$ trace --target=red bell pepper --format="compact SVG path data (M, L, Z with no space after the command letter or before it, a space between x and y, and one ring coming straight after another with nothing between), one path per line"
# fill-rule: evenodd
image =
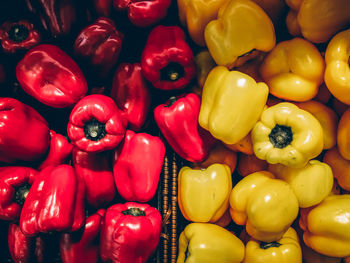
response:
M160 130L169 144L181 157L191 162L201 162L208 156L210 148L212 147L216 140L212 137L210 133L199 126L198 119L200 108L200 99L195 93L191 93L178 98L172 96L169 101L156 107L154 110L154 118Z
M24 91L46 105L57 108L62 108L72 106L81 98L85 95L88 89L86 80L78 65L64 52L56 46L47 44L42 44L29 50L21 61L17 64L16 71L17 79L24 90Z
M106 77L109 73L112 68L116 65L122 45L122 41L124 37L122 33L117 30L114 23L111 19L104 17L98 19L92 24L84 28L79 34L75 41L74 46L74 51L76 55L80 57L89 64L93 67L100 77Z
M44 156L49 146L50 138L48 124L40 114L31 107L15 99L2 97L0 100L0 161L9 163L13 163L18 160L29 161L34 161L39 159Z
M69 122L67 128L67 132L72 144L76 146L80 149L87 152L99 152L114 149L124 137L127 121L121 110L119 110L112 98L103 95L95 94L87 96L78 102L73 109L70 115Z
M93 0L93 2L94 8L98 16L110 17L109 16L111 12L112 2L112 0Z
M114 181L113 172L110 160L111 160L110 152L106 151L99 153L90 153L82 151L75 147L72 154L73 164L76 174L83 180L85 184L86 194L86 199L89 204L97 208L104 206L111 202L115 196L116 192L116 189Z
M101 258L103 262L124 263L145 263L149 257L153 254L157 247L159 241L162 225L162 219L158 210L146 204L141 204L131 202L123 204L116 204L107 209L101 224L100 247Z
M82 231L84 232L66 233L62 234L60 241L60 251L62 263L97 263L99 259L99 238L101 222L104 215L105 211L104 209L100 209L94 214L93 214L86 219L85 225Z
M171 3L171 0L113 0L113 5L116 10L119 11L127 10L130 22L136 26L141 27L147 27L153 25L161 20L167 15L167 11Z
M84 208L84 185L75 174L73 167L66 165L61 165L57 166L50 166L42 170L35 180L29 192L22 208L20 219L20 226L21 230L25 235L34 236L40 232L45 233L52 231L65 231L72 232L76 231L82 227L85 219Z
M163 90L183 89L195 76L196 72L194 57L192 51L188 44L186 43L184 31L180 27L174 26L163 26L161 25L154 28L149 35L146 45L141 56L141 67L145 78L151 82L155 88Z
M141 72L141 67L139 63L129 64L131 63L124 63L120 64L114 75L114 77L111 91L111 95L112 99L116 102L117 106L123 111L126 116L131 129L134 130L139 130L145 122L149 109L151 101L151 96L146 81L143 76Z
M115 183L119 193L125 200L129 201L146 202L150 200L154 197L157 187L165 155L165 146L162 140L158 137L143 133L139 133L137 134L130 130L127 130L124 141L122 146L116 149L115 153L113 169Z

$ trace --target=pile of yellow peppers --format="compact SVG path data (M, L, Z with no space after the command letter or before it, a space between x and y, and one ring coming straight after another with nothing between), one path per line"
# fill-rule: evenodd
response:
M182 167L178 175L178 202L182 215L189 222L180 235L177 262L198 263L285 263L350 262L350 49L350 0L177 0L179 17L194 43L204 49L196 55L197 73L197 85L191 90L201 96L201 106L198 121L199 125L210 132L217 142L204 162ZM281 27L288 31L275 35Z

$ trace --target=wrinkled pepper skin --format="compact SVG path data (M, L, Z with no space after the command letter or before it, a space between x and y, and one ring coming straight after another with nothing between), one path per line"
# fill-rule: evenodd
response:
M196 74L196 70L193 53L186 41L184 32L179 26L167 26L159 25L152 30L147 40L146 45L141 55L141 64L142 72L145 78L152 83L155 88L163 90L168 90L181 89L187 86Z
M160 237L162 226L162 219L158 210L146 204L142 204L129 202L124 204L117 204L112 206L107 209L101 224L100 243L100 255L103 262L124 263L136 262L139 263L146 263L147 259L153 254L157 247Z
M188 225L180 235L179 242L179 252L177 260L177 263L193 262L194 263L210 263L214 262L227 263L239 263L243 261L245 250L244 245L241 240L229 231L219 226L213 224L199 223L192 223Z
M215 144L215 140L208 131L199 126L198 119L200 108L200 99L195 93L190 93L179 97L172 97L164 104L157 106L154 110L154 118L160 130L169 144L174 150L178 154L183 158L191 162L201 162L208 156L210 148Z
M127 201L148 202L153 198L156 192L165 154L165 146L162 140L158 137L143 133L135 133L131 130L127 130L125 136L123 144L115 151L114 162L113 166L114 180L119 194Z
M20 224L21 231L28 236L35 236L41 233L46 233L52 231L63 231L74 232L81 228L84 223L85 218L84 207L84 185L75 174L73 167L66 165L60 165L58 166L50 166L42 170L35 180L27 196L21 211Z
M33 161L38 160L44 156L49 146L50 140L49 129L48 124L44 118L33 108L15 99L2 97L0 101L0 161L8 163L13 163L19 160L26 161Z
M151 102L151 96L150 91L148 88L147 83L141 72L141 67L139 63L121 63L114 74L113 82L110 95L117 105L119 109L121 109L126 116L127 117L128 125L132 130L138 130L142 127L146 120L150 106Z
M46 105L56 108L63 108L72 106L85 95L88 89L86 80L79 66L64 52L57 46L49 44L42 44L29 50L21 61L17 64L16 71L16 77L24 91Z
M209 73L203 89L202 100L199 116L199 122L200 126L207 130L216 138L227 144L234 144L238 142L246 136L254 126L264 108L269 93L267 85L261 82L256 83L254 79L245 74L235 71L230 71L225 67L221 66L217 66Z
M116 147L124 137L127 121L121 110L119 110L113 99L104 95L94 94L85 97L76 104L71 112L67 129L67 133L73 145L74 145L83 151L90 152L99 152L112 149Z

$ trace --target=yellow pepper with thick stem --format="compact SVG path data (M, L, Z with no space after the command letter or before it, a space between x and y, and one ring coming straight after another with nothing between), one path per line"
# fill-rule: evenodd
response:
M243 261L245 250L244 245L241 240L229 231L219 226L213 224L197 223L192 223L188 225L180 235L179 242L179 251L177 261L177 263L212 263L216 262L225 263L239 263Z
M310 113L299 108L294 104L286 102L282 102L266 109L262 112L260 119L256 124L251 132L254 150L255 155L259 158L265 160L269 163L274 164L278 163L292 167L302 167L306 165L309 160L316 157L322 152L323 146L323 130L318 120Z
M205 83L203 90L201 106L199 116L199 122L200 126L207 130L216 138L227 144L235 144L245 137L250 131L258 120L267 100L268 94L268 88L266 84L262 82L256 83L255 80L247 75L237 71L230 71L226 68L222 66L216 66L209 74Z
M245 177L233 187L230 197L230 210L231 216L234 222L239 225L246 225L247 233L255 239L266 242L272 242L280 239L290 226L298 214L299 208L297 199L291 187L285 182L275 178L272 173L265 171L261 171L249 175Z

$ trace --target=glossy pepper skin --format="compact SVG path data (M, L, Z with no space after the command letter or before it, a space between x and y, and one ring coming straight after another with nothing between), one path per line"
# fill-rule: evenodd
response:
M74 232L81 228L84 223L85 218L84 211L84 186L75 173L73 168L68 165L61 165L57 166L50 166L42 170L35 180L29 192L22 208L20 219L20 227L22 232L28 236L35 236L41 233L46 233L52 231L63 231Z
M171 3L171 0L113 0L113 5L116 10L119 11L127 10L129 21L136 26L141 27L147 27L155 24L161 20L167 15L167 11Z
M148 202L153 198L156 192L165 154L165 146L162 140L158 137L143 133L136 133L127 129L123 143L115 152L113 167L114 178L115 184L120 195L127 201Z
M229 231L219 226L213 224L199 223L192 223L188 225L180 235L179 242L179 252L177 260L177 263L192 262L210 263L214 262L229 263L238 263L242 262L245 254L244 245L241 240Z
M261 82L256 83L254 79L245 74L235 71L230 71L225 67L221 66L217 66L209 73L203 89L202 100L199 116L199 122L200 126L207 130L216 138L227 144L235 144L245 137L250 131L258 119L266 103L268 94L268 88L266 84Z
M283 102L265 109L262 113L259 120L255 125L252 131L252 138L255 155L260 159L266 160L269 163L274 164L279 163L287 166L299 168L304 166L310 159L314 158L320 154L323 148L323 130L318 120L309 112L302 110L292 103Z
M127 122L125 117L115 103L112 98L106 96L104 95L94 94L85 97L78 102L74 107L70 115L69 122L67 128L67 133L73 145L74 145L83 151L90 152L99 152L112 149L116 147L124 137Z
M48 124L44 118L36 111L31 107L15 99L11 98L1 97L0 102L0 161L8 163L13 163L19 160L28 161L33 161L38 160L44 156L49 146L50 140L49 129Z
M158 210L146 204L142 204L129 202L124 204L117 204L112 206L107 209L101 224L100 243L100 255L103 262L124 263L134 262L145 263L149 257L153 254L157 247L159 240L162 227L162 219Z
M117 105L119 109L121 109L126 116L128 122L128 126L133 130L138 130L142 127L146 120L150 106L151 102L151 95L149 90L145 79L142 74L141 69L140 63L121 63L114 74L113 82L110 95Z
M88 89L86 80L78 65L64 52L57 46L49 44L42 44L29 50L21 61L17 64L16 71L16 77L24 91L46 105L57 108L69 107L73 105L86 94Z
M174 150L178 154L183 158L191 162L201 162L207 157L210 149L214 145L215 140L208 131L199 126L198 119L201 104L200 99L194 92L177 97L172 97L164 104L157 106L154 110L154 118L160 130L169 144Z
M196 72L194 57L191 49L185 39L185 33L180 27L174 26L167 26L159 25L152 30L147 40L146 45L141 55L141 64L142 72L145 78L152 83L155 88L163 90L168 90L181 89L187 86L195 76Z

